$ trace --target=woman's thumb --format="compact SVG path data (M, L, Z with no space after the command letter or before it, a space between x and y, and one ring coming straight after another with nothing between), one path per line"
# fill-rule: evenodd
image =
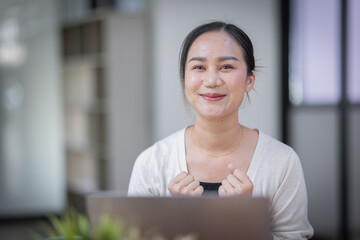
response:
M232 175L235 170L236 169L234 165L230 163L228 164L228 168L231 173Z

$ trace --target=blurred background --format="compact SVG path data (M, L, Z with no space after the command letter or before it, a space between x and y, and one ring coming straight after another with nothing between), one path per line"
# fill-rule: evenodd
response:
M34 227L35 222L50 213L61 214L70 205L84 210L84 197L87 193L100 190L126 191L133 164L138 154L156 141L192 123L195 115L185 110L178 71L179 49L187 33L198 25L214 20L231 22L242 28L253 41L257 66L255 90L250 94L251 102L245 101L239 114L241 124L258 129L292 146L300 156L307 185L309 204L309 218L315 230L314 239L360 239L360 28L360 0L185 0L179 1L149 0L0 0L0 239L29 239L26 230Z

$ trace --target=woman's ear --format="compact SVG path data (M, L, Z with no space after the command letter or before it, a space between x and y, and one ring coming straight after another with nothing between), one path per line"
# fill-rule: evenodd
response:
M249 93L252 89L254 85L255 81L255 74L253 70L251 73L251 74L248 75L246 83L246 92Z

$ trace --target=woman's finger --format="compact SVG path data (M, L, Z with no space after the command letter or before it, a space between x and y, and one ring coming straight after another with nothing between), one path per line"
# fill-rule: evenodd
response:
M186 187L191 183L196 180L194 178L192 175L188 174L186 177L181 180L178 184L179 184L184 187Z
M185 195L192 195L192 194L196 188L200 185L200 182L196 180L193 180L193 181L189 183L187 182L188 180L186 179L192 179L190 178L186 178L179 184L184 184L181 190L181 193ZM188 185L185 185L186 184Z
M200 185L190 194L193 196L201 196L202 195L204 191L203 186L200 186Z
M231 174L233 174L234 170L236 169L234 165L230 163L228 164L228 168Z
M226 179L222 181L222 185L226 193L226 195L230 195L234 194L234 189L228 181L227 179Z
M200 185L200 182L196 180L193 181L185 187L188 189L191 190L195 191L193 190L197 189Z
M180 183L181 181L185 179L188 175L186 172L182 172L176 176L172 179L168 185L168 189L172 195L176 195L180 193L183 187Z
M233 174L228 175L226 179L228 184L234 188L232 190L228 190L228 185L225 189L232 194L241 195L250 195L251 197L253 190L253 184L249 177L242 171L238 169L234 169Z
M240 189L242 186L242 184L239 179L232 174L228 175L227 179L229 183L233 188Z
M185 172L183 172L179 174L169 183L168 188L169 192L173 195L201 195L203 191L203 187L199 188L200 186L200 182L196 180L195 180L193 176Z
M245 183L246 182L250 181L250 180L246 173L242 171L239 169L235 169L233 173L234 176L240 181Z
M226 192L223 186L221 185L218 190L219 195L220 197L225 196L226 196Z
M182 180L188 175L187 173L183 171L184 172L182 172L176 176L170 181L169 186L169 187L173 186L178 183Z
M253 184L251 180L250 179L247 174L242 171L238 169L236 169L233 174L243 185L243 186L246 190L246 192L250 192L248 193L252 194L253 188Z

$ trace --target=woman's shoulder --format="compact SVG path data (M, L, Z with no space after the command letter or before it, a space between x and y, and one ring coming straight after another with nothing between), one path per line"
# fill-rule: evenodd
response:
M284 182L284 179L290 179L294 184L304 178L303 177L301 162L299 157L292 147L264 133L259 131L259 135L258 150L256 159L254 163L254 171L258 173L261 172L260 177L263 181L262 183L266 185L268 190L269 197L272 197L272 194L276 193L281 184ZM270 191L271 188L274 191Z
M298 155L292 147L267 134L259 130L259 135L258 144L260 149L261 147L264 154L264 155L267 159L271 159L273 161L282 161L280 162L289 161L298 161L299 159Z

